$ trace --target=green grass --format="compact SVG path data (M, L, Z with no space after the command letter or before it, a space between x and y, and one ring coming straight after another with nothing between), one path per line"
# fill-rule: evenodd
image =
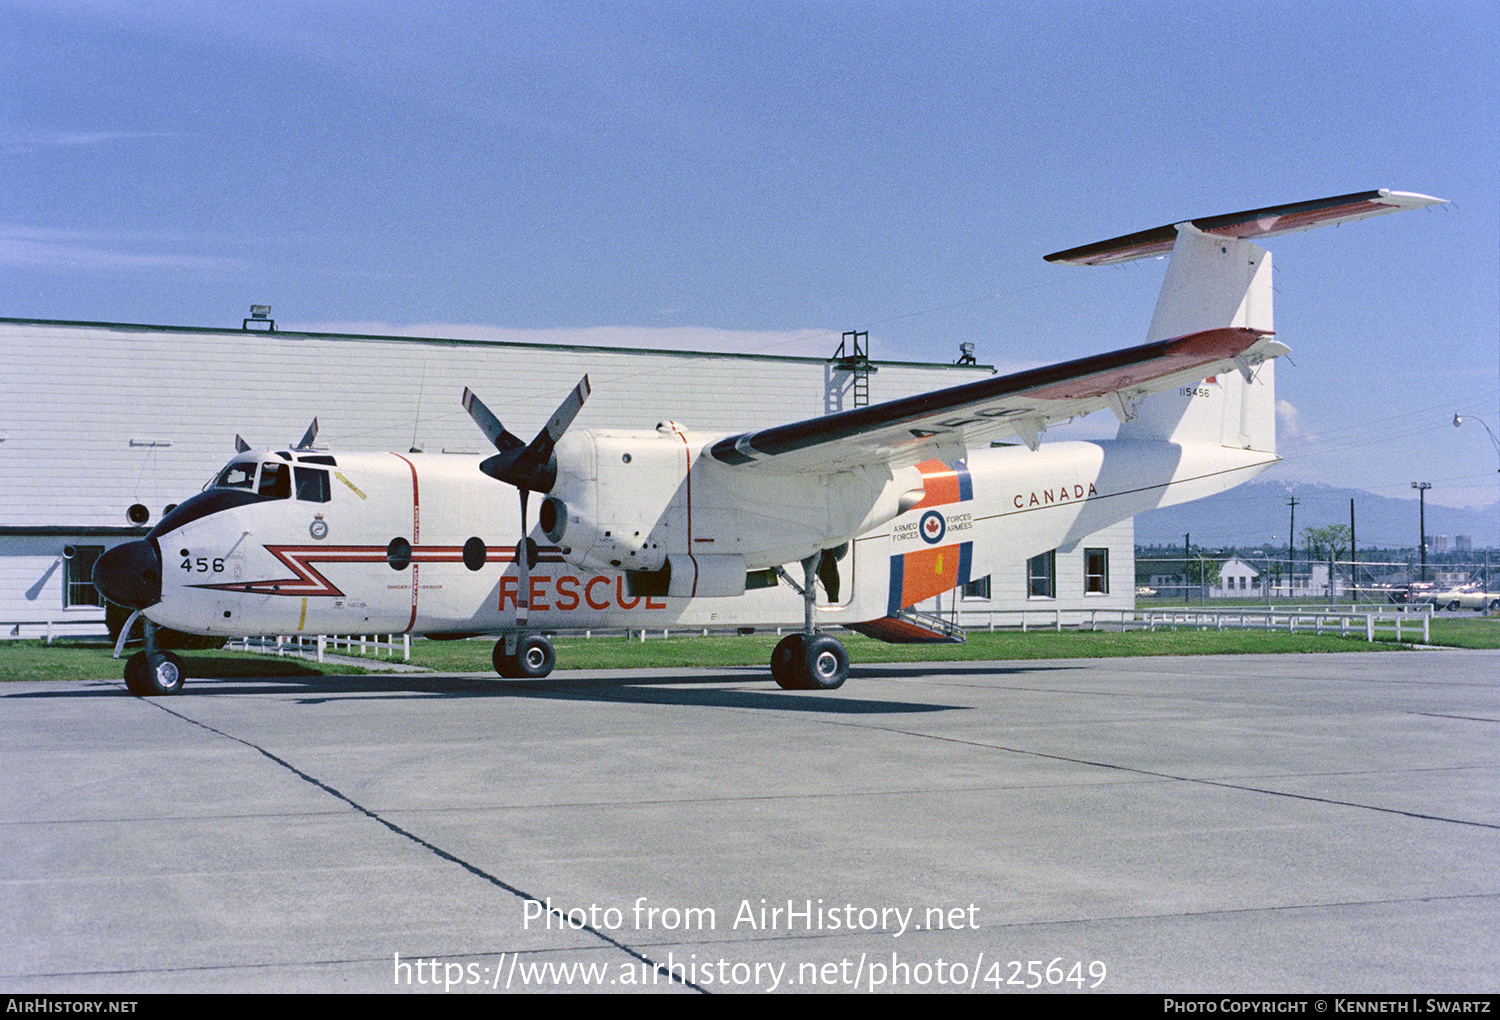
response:
M1489 649L1500 648L1500 618L1492 617L1486 618L1468 613L1467 618L1463 616L1434 616L1430 624L1430 643L1436 645L1477 649Z
M1085 631L971 632L964 645L889 645L854 634L840 636L855 663L926 661L934 662L1139 656L1386 651L1401 648L1388 633L1372 645L1363 639L1363 632L1347 637L1247 630L1183 630L1092 632ZM644 642L612 638L558 638L555 643L559 668L602 669L738 666L766 666L777 639L773 633L742 636L651 638ZM108 645L84 642L0 641L0 680L42 680L119 679L124 661L113 660ZM372 671L349 665L219 651L200 651L183 654L189 677L206 678L350 674ZM414 641L412 664L443 672L491 672L491 641ZM1430 624L1431 644L1476 649L1500 649L1500 618L1435 617Z
M50 646L42 641L0 641L0 681L27 680L117 680L122 678L125 659L113 660L111 647L102 643L79 641L56 641ZM279 676L310 676L369 672L363 668L334 664L319 664L299 659L221 651L180 651L189 678L244 678Z
M839 634L854 663L928 661L934 662L1128 656L1381 651L1400 647L1391 642L1369 643L1339 636L1235 631L1065 632L1019 632L970 633L966 644L890 645L857 635ZM777 637L757 635L739 637L687 637L628 642L623 639L555 639L558 668L603 669L767 665ZM413 646L412 663L447 672L480 672L490 670L491 641L421 642Z

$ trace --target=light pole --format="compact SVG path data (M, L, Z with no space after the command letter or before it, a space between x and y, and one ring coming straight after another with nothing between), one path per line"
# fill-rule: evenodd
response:
M1419 541L1421 560L1421 579L1424 583L1427 579L1426 556L1425 507L1425 492L1432 487L1430 482L1412 482L1411 487L1419 491Z
M1500 457L1500 440L1487 423L1477 416L1471 415L1465 416L1455 412L1452 423L1455 428L1461 427L1465 420L1471 420L1479 422L1485 429L1496 449L1497 457ZM1500 471L1500 467L1497 467L1497 471Z
M1461 427L1465 420L1471 420L1479 422L1484 428L1496 449L1497 461L1500 461L1500 439L1484 420L1474 415L1465 416L1459 413L1455 413L1452 424L1456 428ZM1487 568L1486 573L1486 590L1488 590L1490 582ZM1500 466L1497 466L1497 472L1500 472Z

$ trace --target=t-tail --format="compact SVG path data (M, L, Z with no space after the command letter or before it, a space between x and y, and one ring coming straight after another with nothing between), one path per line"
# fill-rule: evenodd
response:
M1047 261L1084 265L1102 265L1170 254L1170 262L1149 330L1148 343L1228 325L1273 332L1271 254L1252 241L1256 239L1350 222L1397 211L1439 204L1444 200L1418 194L1378 190L1197 219L1168 225L1049 255ZM1256 364L1244 362L1234 371L1205 380L1200 384L1160 393L1116 411L1122 419L1118 440L1165 441L1178 444L1209 444L1276 455L1274 358Z

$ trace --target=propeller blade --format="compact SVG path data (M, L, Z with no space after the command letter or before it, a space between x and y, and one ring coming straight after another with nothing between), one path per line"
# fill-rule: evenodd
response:
M481 463L481 470L488 475L524 490L549 492L555 480L555 466L552 461L555 445L569 427L591 392L589 381L585 375L530 444L520 449L503 447L500 440L495 440L499 453ZM490 434L479 414L471 407L470 412L478 424ZM498 420L484 408L484 413L498 426ZM473 405L483 407L476 397L465 406Z
M236 434L235 439L235 449L237 453L241 453L248 452L251 448L249 444L243 439L241 435Z
M463 392L462 402L465 409L495 447L502 453L521 448L525 444L518 437L509 432L478 396L466 387Z
M528 450L535 448L540 449L546 436L545 447L546 455L550 456L552 449L568 428L586 401L592 390L586 374L559 407L547 424L529 446Z
M315 416L299 443L293 448L299 450L306 450L311 448L318 432L318 420Z
M518 567L518 592L516 622L518 627L524 627L529 617L529 578L530 560L528 544L528 520L527 507L529 494L527 489L520 487L521 538L516 548L515 556Z

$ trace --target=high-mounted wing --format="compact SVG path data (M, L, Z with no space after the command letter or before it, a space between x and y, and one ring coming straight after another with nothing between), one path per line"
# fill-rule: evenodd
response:
M784 425L728 437L713 444L710 455L723 464L753 466L776 472L828 472L884 460L898 466L924 461L939 451L959 456L964 449L1015 434L1034 450L1047 422L1076 417L1110 406L1123 421L1143 396L1233 370L1248 374L1257 364L1288 351L1265 330L1231 327L1199 332L1109 353Z
M1420 194L1379 189L1370 191L1196 219L1189 222L1199 231L1225 237L1251 240L1349 222L1403 210L1443 204L1443 200ZM1171 251L1177 236L1176 224L1170 224L1046 255L1046 261L1083 265L1105 265L1165 254Z

